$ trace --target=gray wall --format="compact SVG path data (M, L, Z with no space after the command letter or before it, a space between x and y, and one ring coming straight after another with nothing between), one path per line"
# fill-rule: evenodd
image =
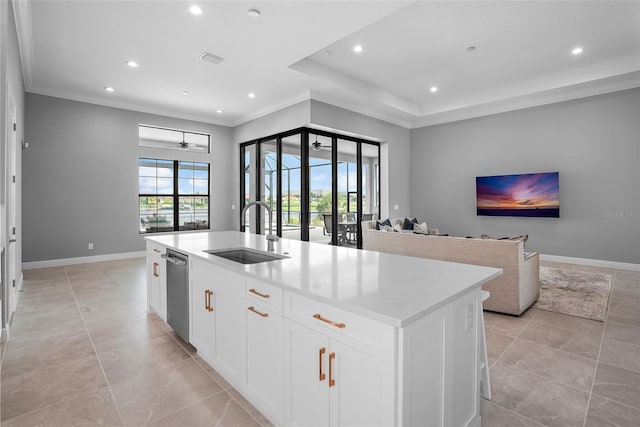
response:
M636 89L556 104L413 130L411 134L411 189L413 213L439 231L461 236L486 234L497 236L528 234L527 250L539 251L544 254L632 263L640 263L640 90ZM489 217L475 216L475 176L549 171L560 171L560 219Z
M326 127L340 131L352 133L381 140L381 214L383 218L390 216L394 217L409 216L412 211L412 200L409 185L410 174L408 166L410 155L410 131L405 128L380 120L348 110L317 101L311 101L311 124ZM393 209L398 204L398 210Z
M138 157L144 157L211 162L210 212L212 230L223 230L231 228L231 205L237 192L230 185L230 179L235 173L229 161L237 147L231 141L231 129L226 127L90 104L27 93L26 104L27 130L26 138L31 147L24 151L23 219L24 223L24 261L26 262L139 251L144 249L144 242L138 231ZM210 133L212 150L211 154L204 154L138 147L138 123ZM95 244L93 252L87 249L89 241Z

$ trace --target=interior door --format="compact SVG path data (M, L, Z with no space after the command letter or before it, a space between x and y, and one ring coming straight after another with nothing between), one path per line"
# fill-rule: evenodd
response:
M5 296L7 299L7 321L10 321L12 315L15 309L17 303L16 290L16 277L17 273L16 258L16 177L17 152L16 121L16 108L14 100L8 86L7 89L8 96L7 121L7 170L8 174L7 179L7 234L8 238L7 253L7 282L5 287L6 291Z

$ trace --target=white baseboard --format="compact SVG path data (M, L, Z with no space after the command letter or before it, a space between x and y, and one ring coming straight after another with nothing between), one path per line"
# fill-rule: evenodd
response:
M140 251L138 252L132 252L92 256L82 257L51 260L28 262L22 263L22 269L25 270L40 268L63 266L77 264L89 263L107 261L140 257L144 257L147 253L144 251Z
M618 262L612 261L581 258L561 256L540 254L540 260L545 261L565 263L584 265L591 266L635 271L640 271L640 264Z

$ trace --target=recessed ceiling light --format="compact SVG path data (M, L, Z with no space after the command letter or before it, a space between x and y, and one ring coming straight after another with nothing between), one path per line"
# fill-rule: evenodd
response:
M255 93L251 92L248 94L249 99L250 98L254 98L256 97Z
M126 62L127 65L132 68L137 68L139 65L136 61L132 60L130 60Z
M183 95L189 95L190 93L191 92L185 90L180 93Z
M104 89L105 91L110 92L114 92L114 88L109 86L105 86Z
M363 50L363 49L362 45L356 45L355 47L354 45L353 51L357 53L361 53Z
M221 109L218 109L217 108L216 113L220 114L223 113L223 110Z
M249 16L253 18L257 18L261 16L261 12L257 9L251 9L247 11L248 16Z
M202 9L197 5L192 5L189 9L190 12L194 15L201 15L202 13Z
M574 48L573 48L571 52L573 56L574 55L579 55L583 53L583 48L578 46Z
M438 91L438 87L434 86L433 85L430 89L431 94L432 93L436 93Z

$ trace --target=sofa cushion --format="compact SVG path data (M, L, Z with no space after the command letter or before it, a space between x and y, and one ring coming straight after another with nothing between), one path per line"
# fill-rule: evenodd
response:
M401 227L405 230L413 230L414 228L414 224L418 224L418 222L417 218L406 218L408 217L404 218L403 227Z
M428 231L427 224L424 222L420 224L417 224L417 223L413 225L413 232L419 234L428 234Z
M376 230L380 230L383 229L383 226L387 226L392 227L391 220L388 218L383 221L376 221Z

